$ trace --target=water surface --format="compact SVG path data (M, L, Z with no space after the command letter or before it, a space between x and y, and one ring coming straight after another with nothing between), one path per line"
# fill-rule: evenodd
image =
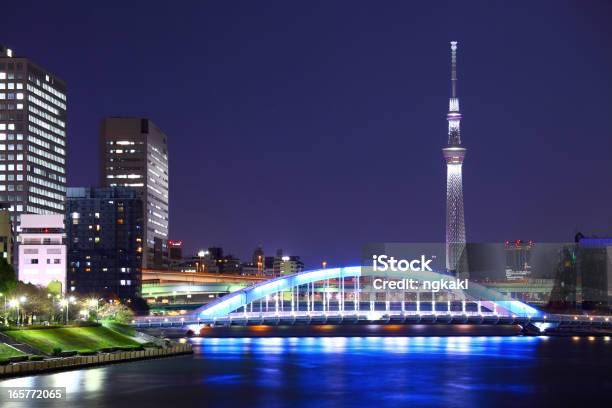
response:
M333 407L337 406L364 407L431 406L504 406L590 404L612 403L612 341L604 338L558 338L518 337L374 337L193 339L195 355L114 365L104 367L13 379L1 382L0 386L67 386L68 398L65 402L55 402L54 406L167 407L199 406L228 407L238 406L261 407Z

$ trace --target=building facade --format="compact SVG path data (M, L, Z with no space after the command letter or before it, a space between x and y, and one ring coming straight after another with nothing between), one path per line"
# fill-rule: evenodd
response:
M138 191L143 200L144 238L143 268L162 268L168 265L169 197L168 152L166 135L152 122L145 118L121 117L110 117L102 120L100 130L102 187L132 187Z
M68 256L68 270L67 274L68 288L71 292L127 300L140 296L144 237L143 202L139 193L133 189L124 187L111 187L109 188L69 188L67 194L66 208Z
M531 241L516 240L514 241L507 241L504 243L505 263L505 274L508 281L528 279L532 273L531 256L534 243Z
M0 45L0 202L5 202L9 204L14 224L22 213L51 214L63 214L66 188L66 84L47 70L37 65L27 58L14 56L11 50Z
M20 281L46 287L52 284L60 284L62 293L66 291L66 246L64 242L65 233L64 222L64 215L21 214L21 230L19 236L19 258L18 277Z

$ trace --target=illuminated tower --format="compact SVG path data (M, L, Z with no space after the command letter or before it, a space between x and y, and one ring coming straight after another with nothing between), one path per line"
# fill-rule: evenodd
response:
M446 224L446 267L448 271L461 272L467 271L463 267L465 260L464 252L466 245L462 183L462 166L466 150L461 144L460 129L460 123L461 117L456 89L457 78L456 67L456 59L457 41L451 41L451 77L452 93L449 102L449 111L447 115L448 125L448 145L442 149L447 166L447 201Z

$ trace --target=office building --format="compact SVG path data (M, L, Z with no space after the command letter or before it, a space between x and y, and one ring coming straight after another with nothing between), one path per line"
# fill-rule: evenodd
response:
M121 186L136 188L143 200L144 238L143 268L162 268L168 264L168 248L167 244L169 224L168 167L168 152L166 135L151 121L145 118L121 117L110 117L102 120L100 129L102 186L109 187Z
M132 299L140 295L141 283L141 270L143 251L143 203L139 193L132 188L122 187L108 188L68 188L66 205L67 211L66 218L67 222L68 266L67 278L70 291L75 293L102 296L107 298Z
M168 242L169 254L169 258L171 263L174 264L182 262L183 256L182 252L183 246L183 241L181 240L169 240Z
M53 285L62 292L66 292L66 246L64 242L64 216L52 214L48 215L32 214L21 214L21 230L19 236L19 246L18 277L20 281L46 287Z
M506 279L509 281L526 279L530 277L532 270L531 261L531 257L533 246L533 241L514 240L516 241L506 241L504 245L505 259L506 263L505 268Z
M582 310L598 310L607 311L609 307L612 296L612 238L598 237L581 237L578 243L577 260L577 265L581 283L582 305Z
M0 202L8 202L12 214L13 226L22 213L51 214L64 214L64 206L66 186L66 84L52 73L24 57L17 56L8 48L0 45Z
M284 254L282 249L278 249L276 255L273 259L273 276L278 276L291 274L303 271L304 265L299 256L288 256Z

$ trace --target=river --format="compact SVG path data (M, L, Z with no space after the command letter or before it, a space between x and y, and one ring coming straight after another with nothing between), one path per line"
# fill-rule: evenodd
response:
M206 406L226 408L236 406L261 407L372 407L423 406L565 406L573 404L612 405L612 342L609 338L497 337L467 337L398 337L200 338L192 339L195 355L112 365L103 367L12 379L0 382L2 387L67 387L67 400L53 402L53 406L80 407L187 407ZM25 406L15 402L3 406Z

